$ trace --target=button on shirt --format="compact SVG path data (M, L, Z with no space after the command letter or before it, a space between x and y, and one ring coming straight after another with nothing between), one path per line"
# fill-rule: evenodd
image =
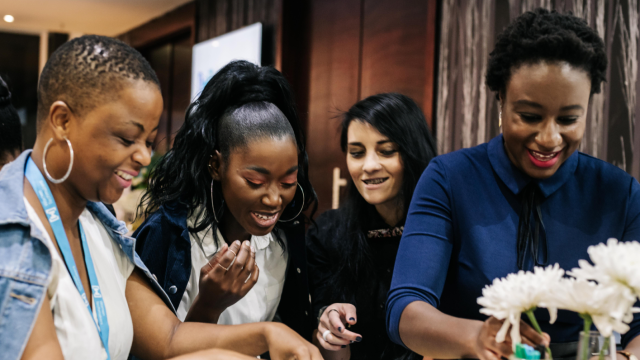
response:
M561 268L568 270L578 266L578 259L588 259L587 248L613 237L623 241L640 240L640 184L628 174L613 165L576 151L564 162L552 177L542 180L532 179L515 167L508 158L500 135L486 144L440 156L433 160L423 174L414 193L397 257L387 306L387 325L390 336L396 343L401 343L398 328L402 312L408 304L414 301L424 301L452 316L470 319L485 320L476 301L485 285L490 284L493 279L517 272L517 233L521 203L521 192L532 181L536 182L544 198L540 206L546 233L549 264L559 263ZM576 342L583 322L577 314L561 311L555 324L550 326L548 312L541 309L535 312L543 331L551 336L552 342ZM622 338L623 347L640 332L640 318L637 313L629 331Z
M256 250L256 262L259 268L259 277L257 282L251 290L239 301L222 312L217 324L231 325L267 321L273 321L283 291L288 257L288 253L282 249L273 236L273 232L263 236L251 236L251 244ZM190 278L177 310L177 315L180 320L184 321L188 311L199 291L200 270L218 250L210 227L198 233L190 233L191 247L191 261L192 265ZM188 227L194 227L194 216L187 218ZM217 234L219 241L224 241L222 236L218 229ZM280 238L287 243L283 233ZM202 240L202 249L198 243Z

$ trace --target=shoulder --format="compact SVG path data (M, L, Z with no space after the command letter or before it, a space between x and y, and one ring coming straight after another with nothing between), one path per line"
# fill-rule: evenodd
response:
M478 166L482 168L490 166L489 158L487 153L488 149L488 143L484 143L474 147L462 149L438 156L431 161L429 167L438 167L442 169L446 169L447 173L455 174L459 173L463 174L472 168L477 168Z
M637 181L629 174L623 170L607 162L584 153L578 152L578 165L576 171L576 175L579 181L592 183L599 188L625 189L630 190L639 191Z
M143 234L155 230L166 230L166 225L181 230L187 230L187 210L185 206L177 203L163 204L161 207L146 218L142 225L134 232L133 236L137 238Z
M333 248L335 243L341 241L341 238L347 230L347 216L346 211L343 207L339 209L331 210L326 211L319 216L313 225L311 225L306 236L307 247L311 250L325 248L323 249Z

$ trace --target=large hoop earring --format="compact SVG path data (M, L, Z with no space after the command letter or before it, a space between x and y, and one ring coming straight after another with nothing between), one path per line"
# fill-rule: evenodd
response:
M212 178L211 185L210 193L211 195L211 204L214 218L217 224L219 221L217 218L217 217L214 204L213 195L213 185L214 181ZM223 208L224 204L224 198L222 201L221 207Z
M67 179L71 172L73 164L74 158L74 152L71 144L69 140L65 137L64 139L67 143L69 148L70 154L70 161L68 169L66 173L62 178L58 179L54 179L49 173L47 169L46 160L46 156L48 148L53 140L52 137L46 144L43 153L43 157L42 159L43 163L43 167L45 175L49 181L55 184L58 184L63 182Z
M502 112L500 109L499 116L499 127L503 126L502 125Z
M277 220L280 222L287 222L291 221L295 219L299 216L302 211L304 207L305 202L305 198L303 189L299 182L297 184L301 191L302 195L302 200L300 209L295 216L290 219L286 220Z

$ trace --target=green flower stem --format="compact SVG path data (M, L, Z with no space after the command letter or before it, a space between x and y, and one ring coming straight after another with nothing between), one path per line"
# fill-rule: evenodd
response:
M584 321L583 333L585 338L583 340L582 356L583 360L588 360L589 356L588 355L588 351L589 343L588 338L589 336L592 323L593 322L591 316L588 314L580 314Z
M533 312L535 308L529 310L525 312L535 330L540 334L542 334L542 331L535 317ZM551 351L549 347L546 347L546 351L548 354L550 360L552 360L553 359Z
M604 351L609 349L610 337L606 337L602 348L601 349L599 353L599 360L604 360L605 354L604 356ZM613 355L611 355L611 358L613 358Z

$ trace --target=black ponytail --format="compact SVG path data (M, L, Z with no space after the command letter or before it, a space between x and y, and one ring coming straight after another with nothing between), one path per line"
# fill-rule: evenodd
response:
M221 139L221 124L228 115L241 108L245 112L270 110L264 103L275 105L287 120L293 132L298 150L298 182L303 189L305 198L303 209L317 206L315 193L308 178L308 158L305 148L305 142L294 104L293 94L286 80L280 72L270 67L260 67L246 61L234 61L224 67L207 83L197 100L192 103L187 110L185 121L175 137L173 148L160 160L150 175L151 181L138 209L140 214L141 207L146 205L145 216L149 215L165 203L178 202L186 206L190 213L200 208L205 209L189 232L197 233L212 225L215 237L217 225L211 204L211 176L208 170L210 156L216 150L227 156L226 152L239 144L227 144L236 137ZM214 182L212 197L216 207L216 216L221 219L222 195L219 182Z

